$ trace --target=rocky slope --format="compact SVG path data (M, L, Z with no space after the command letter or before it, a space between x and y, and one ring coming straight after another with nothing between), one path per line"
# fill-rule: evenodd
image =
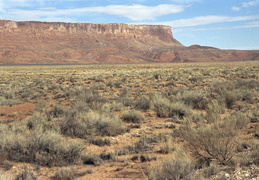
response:
M227 51L214 48L198 46L185 47L173 37L171 27L167 26L149 25L106 24L74 23L58 23L36 22L19 22L0 20L0 64L25 63L25 64L72 63L134 63L157 62L186 62L209 61L232 61L255 60L259 60L259 51Z

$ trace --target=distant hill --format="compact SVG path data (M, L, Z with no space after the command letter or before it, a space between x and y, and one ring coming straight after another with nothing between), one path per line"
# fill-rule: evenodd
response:
M51 23L45 22L20 22L0 20L0 64L46 64L91 63L136 63L159 62L202 62L213 61L217 62L222 61L244 61L259 60L259 50L248 51L226 50L222 50L215 48L196 45L186 47L172 37L172 31L170 26L154 25L138 25L116 24L102 24L80 23L63 23L55 22Z

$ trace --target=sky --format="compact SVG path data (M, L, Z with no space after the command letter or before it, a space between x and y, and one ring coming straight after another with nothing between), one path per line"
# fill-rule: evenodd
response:
M125 1L121 0L0 0L0 19L4 20L23 21L65 22L106 23L116 23L158 25L168 25L172 27L174 37L184 45L189 46L194 44L198 44L204 46L210 46L225 49L259 50L259 0L168 0L129 0Z

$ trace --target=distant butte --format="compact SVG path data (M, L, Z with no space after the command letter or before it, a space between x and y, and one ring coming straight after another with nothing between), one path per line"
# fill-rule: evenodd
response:
M0 20L0 64L74 64L78 63L82 64L89 63L136 63L169 62L201 62L240 61L244 61L259 60L259 50L244 51L230 50L221 50L216 48L196 45L186 47L172 37L172 31L170 26L154 25L138 25L116 24L101 24L81 23L41 22L20 22Z

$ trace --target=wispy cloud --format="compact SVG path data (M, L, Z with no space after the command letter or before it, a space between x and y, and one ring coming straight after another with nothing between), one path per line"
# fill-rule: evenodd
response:
M242 9L243 8L247 8L253 6L259 5L259 0L254 0L256 1L244 2L240 5L242 6L233 6L231 9L234 11L238 11Z
M230 8L232 9L230 10L237 11L238 11L242 8L240 7L234 6Z
M4 6L2 2L0 0L0 12L3 12L4 10Z
M181 4L188 4L200 2L203 0L171 0L171 2Z
M259 4L259 0L255 0L257 1L244 2L242 3L242 7L246 7L255 6Z
M259 27L259 21L253 21L255 22L250 22L243 25L237 26L225 27L221 27L205 28L195 28L197 27L191 28L178 28L174 29L174 33L185 32L203 31L219 30L224 30L237 29L252 28Z
M232 50L230 49L235 50L259 50L259 46L245 46L241 47L226 47L221 49L227 49Z
M157 17L169 14L178 13L184 11L184 7L183 6L167 4L161 4L163 5L153 6L133 5L132 6L118 5L113 5L105 7L100 7L94 8L89 11L91 11L116 15L122 16L134 21L151 20L155 20Z
M114 5L104 6L90 7L70 9L58 9L52 8L47 10L45 9L30 10L12 9L8 9L8 13L6 18L10 18L13 19L17 18L17 20L41 20L46 17L51 20L51 17L58 19L58 18L62 20L63 16L69 15L71 16L75 16L79 14L96 13L103 13L111 15L115 15L127 18L133 21L155 20L158 17L165 15L177 13L184 11L185 7L184 6L168 4L163 4L155 6L147 6L141 5L135 4L137 5Z
M160 24L169 25L173 27L173 28L188 27L205 25L219 23L230 22L241 21L254 20L259 19L259 15L255 15L253 16L235 16L237 17L229 16L200 16L187 19L183 19L172 21L162 22L158 22L155 24Z

